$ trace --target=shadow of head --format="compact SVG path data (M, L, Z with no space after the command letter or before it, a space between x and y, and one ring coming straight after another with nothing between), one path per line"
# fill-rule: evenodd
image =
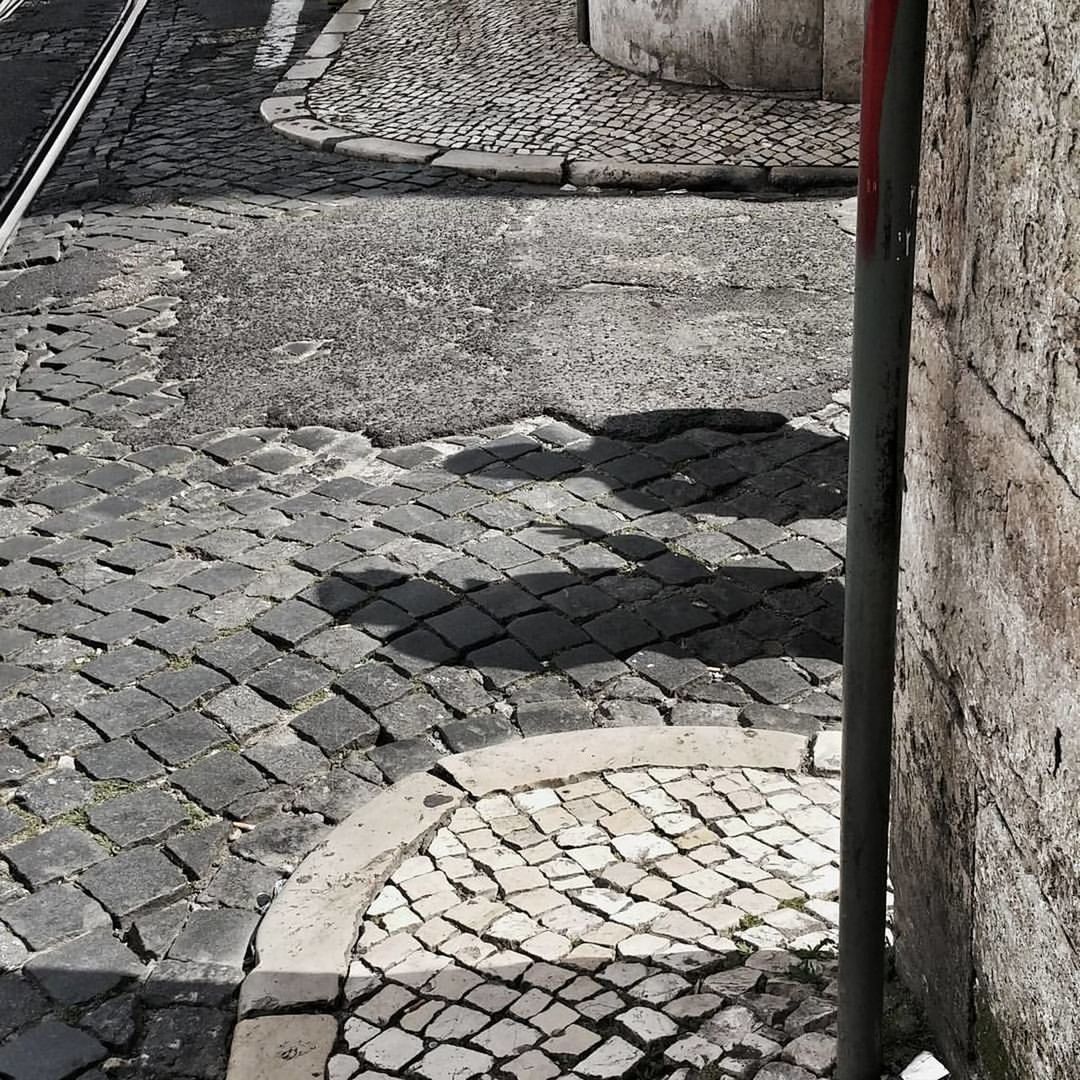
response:
M541 683L549 696L639 697L643 700L681 698L730 705L721 722L734 722L735 709L754 702L835 717L839 709L818 688L837 674L841 640L846 440L824 424L792 425L776 414L737 411L672 411L615 417L594 435L555 421L474 440L457 453L401 457L412 465L392 483L360 494L364 507L352 532L343 537L342 559L305 598L363 635L366 660L428 682L434 669L467 668L480 675L485 688L477 702L507 694L516 705L530 697L529 679L563 675L558 694L550 678ZM351 694L347 674L338 687ZM369 709L379 701L355 697ZM775 720L757 710L762 725Z

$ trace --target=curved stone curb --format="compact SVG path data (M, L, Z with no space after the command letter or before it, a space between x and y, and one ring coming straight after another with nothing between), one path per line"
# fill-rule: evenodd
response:
M303 1080L322 1076L336 1036L336 1022L324 1014L338 1002L362 915L398 865L466 799L569 781L603 772L640 767L744 767L798 771L808 763L809 739L791 733L728 728L687 727L648 729L601 729L536 737L443 758L433 770L449 775L459 787L426 773L410 776L385 791L334 828L321 845L305 858L270 907L256 934L257 965L248 974L240 990L239 1019L232 1044L226 1080Z
M512 793L540 785L570 781L588 775L643 766L659 767L728 766L798 770L804 766L809 740L804 736L783 732L717 727L667 727L636 729L599 729L535 736L522 742L506 743L445 758L438 765L471 796L479 798L497 791Z
M323 843L303 860L260 924L256 937L257 966L249 973L241 988L239 1007L241 1016L331 1002L337 996L363 911L399 861L433 828L465 799L465 793L428 774L415 774L396 784L341 822Z
M304 59L293 65L260 109L261 116L279 135L315 149L386 163L428 164L488 180L584 187L611 187L650 190L681 189L740 193L751 192L795 194L811 191L853 187L857 182L857 168L824 166L753 166L734 164L699 165L656 162L628 162L615 159L576 160L561 154L515 154L443 147L380 137L331 125L319 120L307 105L307 95L313 84L325 74L348 34L359 29L377 0L347 0L311 45Z

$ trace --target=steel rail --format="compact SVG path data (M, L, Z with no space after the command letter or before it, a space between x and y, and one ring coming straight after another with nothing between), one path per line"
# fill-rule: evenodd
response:
M149 0L127 0L123 10L109 31L107 36L14 180L0 198L0 254L6 249L20 222L23 215L59 158L137 24Z
M21 6L25 0L0 0L0 23L11 17Z

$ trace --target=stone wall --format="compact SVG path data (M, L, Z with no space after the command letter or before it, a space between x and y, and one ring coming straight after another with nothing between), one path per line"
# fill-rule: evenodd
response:
M831 100L857 102L861 53L863 0L772 0L767 4L749 0L589 0L591 46L598 55L623 68L670 81L743 90L820 93Z
M864 0L824 0L823 8L822 59L822 97L827 100L843 102L857 102L860 98L861 65L864 27Z
M898 963L920 997L958 1080L1077 1080L1080 1076L1080 606L1080 25L1080 0L931 0L920 226L910 402L901 590L892 869L896 891Z

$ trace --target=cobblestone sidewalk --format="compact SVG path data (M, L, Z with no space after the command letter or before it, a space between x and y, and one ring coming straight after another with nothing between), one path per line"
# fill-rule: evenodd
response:
M8 258L0 299L0 595L0 1073L31 1078L220 1078L252 932L280 883L335 823L393 781L446 752L530 734L596 725L711 723L815 732L837 725L845 446L843 404L780 429L749 416L737 431L698 426L643 444L576 430L551 418L389 451L331 428L228 430L182 445L146 445L145 425L179 405L181 388L162 379L187 237L287 214L313 214L376 190L410 191L454 181L444 171L373 166L292 148L259 124L255 108L275 76L251 77L252 40L217 41L221 64L202 58L208 31L180 4L147 22ZM191 72L221 92L223 122L204 132ZM54 267L41 277L21 272L26 265Z
M504 4L418 5L402 0L355 4L359 13L337 15L310 55L286 74L286 79L316 81L281 85L275 94L307 93L307 106L317 119L337 130L337 136L376 136L435 148L565 156L567 160L701 165L849 167L857 165L858 105L694 89L650 80L612 66L576 40L573 0L515 0Z
M832 425L844 418L839 406L800 426L742 434L699 428L644 446L591 435L546 418L458 439L379 451L360 437L325 429L226 431L188 445L132 448L124 435L176 404L176 389L156 377L174 300L155 289L122 310L59 309L5 322L23 364L0 421L4 455L0 707L7 738L0 767L11 797L2 811L4 1000L5 1032L24 1030L0 1049L0 1068L22 1077L42 1053L87 1064L116 1051L142 1076L218 1076L229 1028L225 1006L241 977L247 939L278 884L332 824L390 780L430 766L441 754L515 737L600 724L739 724L812 733L837 722L843 443ZM179 270L167 262L139 278L158 287ZM216 950L222 923L237 936L227 955ZM78 1006L79 1028L47 1019Z
M760 769L652 768L611 772L574 783L536 788L514 796L491 795L455 810L447 825L429 835L425 853L404 860L367 910L344 991L349 1002L327 1072L335 1080L378 1075L445 1080L504 1074L522 1080L704 1075L765 1080L805 1080L830 1074L835 1063L835 946L839 784L834 780Z

